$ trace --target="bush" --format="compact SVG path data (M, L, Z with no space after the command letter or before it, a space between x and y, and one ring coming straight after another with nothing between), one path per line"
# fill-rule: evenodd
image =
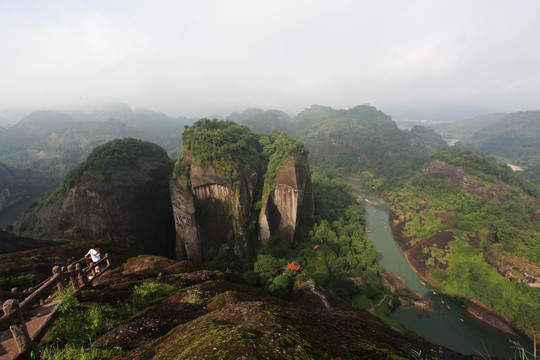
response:
M160 301L164 297L170 294L176 290L176 287L168 284L159 282L158 280L150 281L134 287L132 297L133 303L139 308L143 308L156 303Z

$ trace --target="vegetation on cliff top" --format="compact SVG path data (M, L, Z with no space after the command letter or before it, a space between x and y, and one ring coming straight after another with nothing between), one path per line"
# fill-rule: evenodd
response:
M85 161L69 171L57 188L26 209L17 224L22 224L31 212L43 205L51 202L55 200L57 195L64 192L78 184L83 174L91 176L99 181L103 181L106 175L120 169L128 167L135 168L140 165L140 160L151 160L163 163L172 162L166 152L160 146L146 141L130 138L116 139L95 148Z
M262 146L262 151L263 155L268 162L266 173L265 174L263 195L274 189L274 183L277 172L286 161L294 161L296 157L303 157L307 159L308 151L302 142L294 139L285 133L277 131L273 131L271 134L260 134L259 141Z
M307 151L302 142L294 139L282 132L275 131L270 134L257 134L245 126L239 125L232 121L201 119L190 126L186 126L182 136L185 149L189 151L192 157L201 165L212 165L219 169L231 171L241 165L251 165L255 167L268 164L267 173L275 173L288 157L297 156L307 156ZM190 169L180 164L182 159L178 160L176 173L179 176L184 174Z
M184 146L198 163L202 165L213 165L217 168L223 170L231 171L236 168L240 164L258 166L261 161L261 154L262 150L258 140L258 135L250 130L248 127L239 125L231 121L221 121L217 120L201 119L190 126L186 126L182 136Z

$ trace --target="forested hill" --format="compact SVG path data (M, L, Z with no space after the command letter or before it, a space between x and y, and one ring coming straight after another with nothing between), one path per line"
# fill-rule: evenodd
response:
M327 168L338 169L346 173L359 173L363 179L382 189L397 186L421 168L429 159L429 153L445 143L440 136L430 130L423 127L416 127L410 132L400 130L390 116L370 105L362 105L346 110L338 110L318 105L314 105L291 119L289 131L293 136L302 140L310 151L312 164Z
M184 117L173 118L161 113L142 108L131 109L127 104L112 104L90 111L38 111L34 112L7 129L0 128L0 162L10 167L11 171L0 171L0 184L8 184L0 188L1 192L9 191L0 202L0 211L11 207L18 201L43 195L61 181L62 177L78 164L84 161L94 148L113 139L130 137L154 142L166 149L170 156L176 157L181 146L181 136L183 127L191 121ZM51 178L55 181L44 187L41 182L34 184L31 179L44 179ZM26 173L26 176L12 176L15 170L19 174Z
M442 147L433 155L431 163L420 173L405 183L403 187L391 193L393 225L400 247L417 271L448 294L460 298L471 298L481 301L499 313L506 315L514 324L530 334L540 328L540 267L540 208L539 189L496 160L463 147Z
M463 120L433 124L427 124L428 127L434 130L446 139L466 139L474 133L495 123L507 114L502 113L494 113L492 114L480 115L473 118Z
M258 109L251 108L246 110L241 113L237 112L233 112L227 119L247 126L252 130L258 132L270 132L276 130L283 131L287 131L289 124L290 117L284 112L277 110L271 110L265 111Z
M74 111L36 111L6 130L0 132L0 161L13 167L38 169L56 178L60 179L73 167L86 159L87 155L97 146L111 140L118 138L130 137L153 142L163 147L174 156L178 154L174 152L181 143L181 135L183 128L189 121L185 118L173 119L161 113L141 108L133 110L126 104L112 104L90 112Z
M469 146L481 152L495 157L500 160L524 167L523 176L536 184L540 184L540 111L526 111L508 114L495 123L478 131L465 142L465 145Z

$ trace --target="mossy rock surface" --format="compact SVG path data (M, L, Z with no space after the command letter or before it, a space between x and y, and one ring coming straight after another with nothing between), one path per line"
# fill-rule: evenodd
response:
M122 354L115 359L345 359L409 359L413 350L434 355L439 359L467 359L467 357L429 343L420 338L412 338L394 331L366 311L335 305L331 308L315 307L311 303L287 302L271 296L260 289L249 286L242 278L230 273L215 271L197 270L160 277L159 281L175 286L177 290L162 301L138 312L119 326L111 330L95 342L93 346L104 349L121 349ZM118 269L101 277L96 289L105 296L122 282L136 284L146 281L155 281L155 276L145 280L132 274L124 275ZM138 257L127 262L124 266L135 263L153 263L153 270L161 270L164 274L172 265L155 257L149 258ZM179 268L185 269L186 262L179 262ZM118 303L118 299L109 301Z

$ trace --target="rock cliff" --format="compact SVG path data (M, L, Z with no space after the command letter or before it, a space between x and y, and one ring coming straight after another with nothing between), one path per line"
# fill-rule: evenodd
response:
M104 239L124 245L136 252L174 256L174 227L168 182L172 169L172 163L164 151L156 145L145 143L151 148L161 149L160 155L151 157L140 156L130 160L130 166L117 166L111 171L104 171L102 178L91 171L91 166L79 175L72 186L59 190L47 201L26 215L19 225L17 231L30 233L36 237L42 235L72 239L93 240ZM114 140L110 148L117 150L124 140ZM139 140L129 139L137 146ZM100 164L107 160L100 159Z
M201 165L194 160L189 151L185 150L182 159L182 164L189 166L190 171L187 178L181 176L175 180L171 187L171 198L173 207L177 238L176 255L179 259L185 258L199 262L208 260L216 255L222 245L229 245L239 257L246 258L253 256L256 246L254 242L255 234L252 229L248 229L248 222L251 218L255 196L261 185L261 173L247 165L231 172L217 169L214 165Z
M274 181L274 189L265 189L265 194L259 220L259 238L262 242L263 247L269 246L269 241L273 238L284 244L291 245L296 231L303 220L303 217L309 217L313 216L313 196L311 180L307 158L302 156L289 157L277 171Z

